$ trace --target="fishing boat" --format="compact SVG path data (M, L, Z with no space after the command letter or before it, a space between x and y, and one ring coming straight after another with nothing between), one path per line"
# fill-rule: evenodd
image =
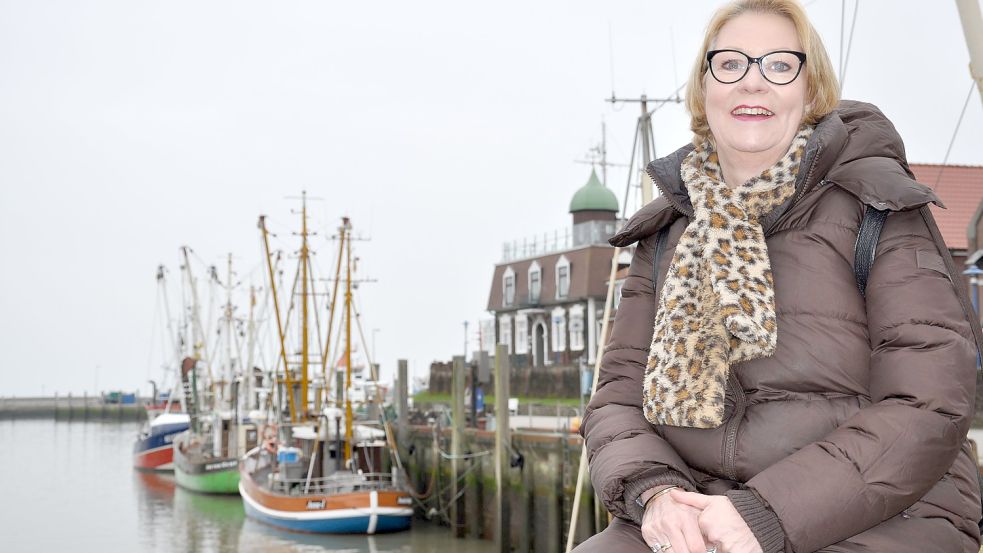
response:
M134 467L139 470L168 472L173 470L173 442L176 435L188 429L190 424L190 419L188 415L183 413L164 413L157 416L142 429L134 445L133 451L134 459Z
M404 530L410 527L413 513L412 498L395 477L395 473L384 470L391 432L354 422L351 388L352 265L351 256L350 222L346 217L340 229L340 245L333 298L341 286L340 275L344 253L346 273L344 281L345 363L345 384L335 391L335 405L321 405L321 399L328 403L327 384L333 380L322 373L314 407L308 400L310 355L308 342L307 309L309 267L305 202L302 208L302 243L300 251L301 355L299 366L289 364L278 307L265 220L261 216L260 221L281 345L282 377L276 376L280 392L271 396L285 398L275 410L279 415L284 412L283 402L288 404L289 421L270 422L261 430L261 443L245 454L240 464L239 490L248 517L285 530L312 533L357 533L371 534ZM320 352L322 371L326 364L336 301L332 299L324 350ZM299 383L294 380L293 372L299 373Z
M255 425L246 423L237 416L239 403L237 395L240 380L235 376L232 337L233 332L232 279L232 257L230 253L228 261L228 279L224 323L224 336L226 344L226 354L222 379L214 386L220 394L206 394L206 399L211 399L211 404L203 406L199 392L197 362L192 358L185 358L181 368L181 380L184 393L184 404L188 406L191 427L174 439L174 463L175 479L178 485L190 491L215 494L238 494L240 448L245 453L245 448L254 446L256 442Z
M237 455L223 455L222 441L219 441L217 456L212 438L203 440L202 436L213 437L213 433L209 432L210 428L206 426L203 432L186 431L178 435L174 441L174 463L175 479L178 485L189 490L203 493L230 494L238 494L239 472L238 468L239 460ZM228 420L219 419L215 427L220 436L228 433Z
M188 415L180 412L182 405L171 401L171 397L169 393L167 399L160 409L147 409L148 417L136 439L133 448L133 463L135 468L142 471L152 471L169 472L173 470L173 441L175 436L189 428L190 420ZM170 337L175 351L179 351L171 326L167 297L167 290L164 265L160 265L157 270L158 293L165 310L165 324L161 326L167 329L167 333Z

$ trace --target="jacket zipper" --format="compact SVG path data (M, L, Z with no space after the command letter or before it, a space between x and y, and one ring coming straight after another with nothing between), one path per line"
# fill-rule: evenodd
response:
M779 220L801 199L813 177L816 165L823 149L823 144L820 142L817 146L815 154L810 163L809 169L801 187L795 194L790 202L786 206L784 210L775 219L771 221L767 229L763 229L764 235L768 236Z
M726 424L722 463L722 467L725 478L733 481L737 481L736 466L736 442L738 429L743 418L744 413L746 409L746 395L735 373L732 369L729 373L728 379L735 395L734 409Z
M675 210L691 219L694 215L693 210L686 209L683 205L677 202L673 195L669 193L669 192L661 182L651 170L650 168L646 168L646 172L653 182L670 204Z

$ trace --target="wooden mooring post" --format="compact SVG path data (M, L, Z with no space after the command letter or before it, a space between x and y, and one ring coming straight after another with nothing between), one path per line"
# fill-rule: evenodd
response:
M495 480L496 484L495 497L495 507L496 511L494 536L498 551L502 553L511 553L510 512L506 480L508 476L507 471L509 466L511 437L508 404L510 392L510 365L507 345L499 344L496 348L494 363L495 409Z
M465 389L465 361L463 356L454 356L452 366L452 413L451 470L450 522L453 535L457 537L463 537L465 533L464 520L464 505L459 496L461 491L460 478L460 456L464 449L465 409L464 403Z
M398 365L396 387L396 400L397 430L397 446L401 448L400 454L402 455L405 450L408 438L408 418L409 414L408 405L408 365L406 359L398 359Z

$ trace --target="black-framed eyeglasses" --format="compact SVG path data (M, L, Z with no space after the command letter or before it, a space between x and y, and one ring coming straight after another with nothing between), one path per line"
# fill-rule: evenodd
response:
M719 82L723 84L733 84L744 78L752 64L757 64L761 75L768 81L777 85L785 85L795 81L806 61L806 54L801 52L786 50L774 51L755 58L737 50L727 49L707 51L706 59L712 76Z

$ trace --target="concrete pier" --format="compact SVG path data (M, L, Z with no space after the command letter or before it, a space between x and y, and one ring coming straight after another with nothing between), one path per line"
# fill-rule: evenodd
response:
M139 401L135 404L105 403L102 397L78 396L67 395L51 397L0 397L0 419L30 419L136 421L146 419L146 412L143 402Z

